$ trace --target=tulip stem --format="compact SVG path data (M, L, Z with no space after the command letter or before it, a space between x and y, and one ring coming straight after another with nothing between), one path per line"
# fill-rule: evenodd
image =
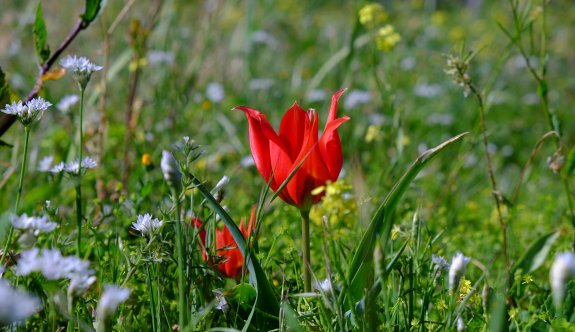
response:
M311 292L311 275L310 252L310 247L309 216L310 210L300 210L301 215L302 227L302 238L303 260L303 265L304 287L304 292Z

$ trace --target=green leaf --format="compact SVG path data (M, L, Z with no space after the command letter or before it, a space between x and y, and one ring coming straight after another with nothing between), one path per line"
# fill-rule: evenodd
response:
M553 244L559 236L559 232L552 232L541 237L534 242L525 253L517 262L513 267L511 273L512 277L518 269L522 270L524 274L525 273L530 273L534 271L541 266L544 262Z
M11 97L10 99L11 94L9 86L4 73L1 67L0 68L0 107L4 108L4 105L9 104Z
M284 314L285 320L285 322L287 326L287 331L299 332L303 332L304 331L299 323L296 312L291 308L287 302L282 302L281 306Z
M84 27L87 27L91 22L95 20L102 8L104 3L104 0L86 0L85 8L84 12L81 16L81 18L84 24Z
M50 56L50 50L49 46L47 42L47 31L45 22L43 16L41 1L40 3L39 1L36 11L34 24L33 29L34 42L36 51L41 64L43 64L47 61Z
M461 139L466 133L462 133L446 141L434 148L428 150L419 156L402 177L394 186L377 210L361 240L356 250L348 271L348 278L350 285L349 293L352 297L353 304L363 297L366 289L371 289L373 282L373 255L375 244L379 236L383 234L382 248L387 248L387 244L393 223L393 212L399 201L412 182L419 173L426 165L430 161L442 150ZM345 299L341 303L349 303Z
M572 148L568 155L567 160L565 166L565 173L567 176L571 176L572 175L574 170L575 170L575 148Z
M2 140L0 140L0 148L13 148L13 145L6 142Z
M205 186L196 178L192 176L192 184L197 188L213 211L218 214L230 232L243 256L245 257L250 275L250 283L256 288L257 292L256 307L261 311L266 313L267 322L269 329L276 328L279 324L278 320L279 308L279 304L275 294L259 262L252 251L246 245L246 240L238 227L229 215L216 200Z

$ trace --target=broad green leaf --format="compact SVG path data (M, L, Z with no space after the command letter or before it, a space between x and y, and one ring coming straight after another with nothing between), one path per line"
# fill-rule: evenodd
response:
M84 12L81 16L81 18L83 22L85 27L87 27L91 22L95 20L102 8L104 4L104 0L86 0L85 8Z
M4 73L1 67L0 68L0 107L5 107L3 106L10 103L10 96L11 94L9 86ZM5 113L0 113L3 114Z
M46 25L44 20L41 2L39 2L36 11L35 15L35 19L33 29L34 42L36 51L41 64L43 64L47 61L50 56L50 50L49 46L47 42L47 32Z
M559 236L559 232L551 232L553 233L546 234L541 237L534 242L525 253L517 262L512 269L511 275L514 275L516 271L520 269L525 273L530 273L540 267L544 262L553 244Z
M268 324L277 326L278 322L279 304L275 294L259 262L252 251L246 247L246 240L238 227L229 215L216 200L209 191L195 176L192 180L193 185L197 188L213 211L218 214L230 232L236 243L238 248L246 259L250 276L250 282L257 290L257 296L256 305L259 310L267 314L268 320L274 320Z
M446 141L434 148L428 150L419 156L397 183L396 183L377 210L361 240L356 250L348 271L348 278L350 285L350 289L349 294L351 294L353 302L355 302L362 298L366 289L371 289L373 282L373 255L375 244L379 237L383 235L382 248L387 248L387 244L393 223L393 212L399 201L412 182L419 173L426 165L430 161L441 151L450 145L460 140L466 133L462 133ZM342 303L346 303L345 299Z
M287 302L282 302L281 307L284 314L285 320L285 322L287 326L287 331L299 332L303 332L304 331L299 323L298 318L297 320L297 315L293 309L291 308Z

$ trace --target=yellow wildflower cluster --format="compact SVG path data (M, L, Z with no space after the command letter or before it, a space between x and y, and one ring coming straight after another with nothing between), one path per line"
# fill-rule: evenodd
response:
M380 126L376 125L372 125L368 126L365 138L366 143L377 142L381 141L383 137L382 131Z
M384 8L381 4L377 3L369 3L361 8L359 11L359 20L361 24L365 26L374 27L378 25L386 20L388 16Z
M377 31L376 40L377 48L385 52L390 52L401 39L401 36L396 32L394 30L393 26L388 24L381 28Z
M468 294L472 291L472 288L471 281L463 278L460 283L458 301L459 299L459 302L463 301ZM472 305L477 305L481 304L481 299L478 293L476 292L472 294L467 303L471 304Z
M359 17L359 22L363 25L369 28L375 39L377 48L385 52L390 52L401 39L400 35L394 31L394 27L388 24L382 27L381 24L387 20L388 16L383 6L378 3L369 3L361 8L358 13Z
M347 232L353 227L357 219L357 204L352 192L352 187L343 180L339 180L335 182L329 182L324 186L316 188L312 193L317 194L324 192L324 196L320 204L315 205L310 212L310 217L312 221L318 225L323 225L323 216L327 217L332 234L337 235Z

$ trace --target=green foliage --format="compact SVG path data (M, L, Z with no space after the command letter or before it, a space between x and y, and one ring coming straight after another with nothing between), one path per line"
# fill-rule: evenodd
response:
M50 56L50 48L47 41L48 35L47 30L42 11L42 3L39 1L36 11L33 29L34 43L37 55L41 64L45 63Z
M86 27L92 23L97 17L102 9L103 6L105 2L105 0L86 0L85 4L84 13L80 16L82 20L84 28L85 27Z
M88 57L105 69L94 74L86 90L83 156L92 156L99 164L79 180L68 174L40 170L73 161L78 155L79 104L53 106L30 129L30 152L19 210L31 216L47 215L57 226L52 233L15 229L1 280L40 299L43 308L18 325L0 330L91 330L105 285L112 284L131 289L130 297L119 305L107 322L108 330L197 331L450 331L463 324L467 331L568 331L575 322L575 282L567 282L562 307L554 304L549 273L556 253L573 249L573 230L575 143L572 88L575 81L566 69L574 64L572 27L575 13L567 2L537 0L481 1L381 1L371 24L359 12L369 1L271 1L238 3L223 1L111 1L87 0L66 8L44 1L33 7L16 1L3 4L0 35L0 108L33 92L55 105L78 89L71 77L45 81L33 91L38 73L36 62L69 54ZM339 129L345 160L339 180L315 191L325 196L311 211L311 249L312 293L303 292L300 214L268 189L250 158L249 130L242 112L229 110L236 105L252 105L276 124L293 101L317 109L328 109L332 92L346 87L337 112L352 119ZM74 255L77 237L74 187L82 186L82 259L88 261L97 281L79 295L68 296L69 279L49 280L38 271L21 277L15 271L26 250L55 248L67 256ZM24 138L18 122L0 138L0 211L14 210ZM182 192L176 201L162 175L161 151L174 151L183 173ZM458 251L470 259L457 289L451 290L447 265ZM238 277L225 277L218 266L231 261L225 254L239 249L243 266ZM162 223L153 234L143 234L132 225L147 212ZM247 222L255 205L256 228L246 239L238 226ZM59 53L47 40L64 41L68 35L86 29ZM0 239L6 239L12 221L9 213L0 214ZM216 235L227 228L233 243L219 248ZM183 255L177 255L175 222L182 226ZM183 152L182 135L198 142L193 151ZM184 293L179 290L178 257L182 256ZM224 174L230 178L224 189L212 189ZM176 326L183 312L188 326ZM202 221L203 229L193 227L194 217ZM82 5L79 25L72 26ZM58 78L58 61L50 74ZM489 173L487 156L490 160L495 187ZM8 116L0 115L0 128ZM503 257L505 238L508 260Z

